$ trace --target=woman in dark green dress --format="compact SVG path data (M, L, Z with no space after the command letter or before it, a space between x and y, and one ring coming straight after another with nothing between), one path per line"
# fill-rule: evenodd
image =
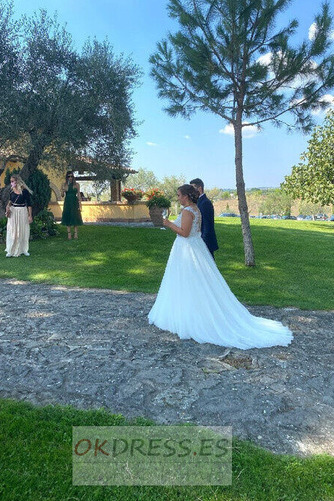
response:
M81 213L81 204L80 187L75 179L72 171L68 171L66 175L66 180L62 187L62 197L65 193L65 198L64 202L62 218L61 223L67 226L68 239L72 239L71 228L73 225L74 229L74 239L78 239L78 226L83 224Z

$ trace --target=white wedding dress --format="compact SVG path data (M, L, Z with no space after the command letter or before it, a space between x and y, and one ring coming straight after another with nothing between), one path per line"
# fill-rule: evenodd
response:
M193 339L200 343L210 343L227 347L233 347L244 349L268 347L277 345L286 346L292 341L293 336L291 331L280 322L253 316L237 299L231 291L218 269L215 262L201 237L201 216L198 208L184 207L194 215L191 231L188 237L184 237L177 235L172 248L156 300L148 316L150 324L154 324L161 329L177 334L181 339ZM182 212L175 221L175 225L181 226Z

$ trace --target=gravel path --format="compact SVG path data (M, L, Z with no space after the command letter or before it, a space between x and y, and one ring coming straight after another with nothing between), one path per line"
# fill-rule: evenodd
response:
M107 290L85 289L34 284L12 280L0 280L0 397L8 397L40 404L70 404L79 408L104 407L128 417L145 416L163 424L169 423L192 422L205 425L232 425L234 435L254 442L275 452L305 455L316 453L328 453L334 455L334 339L334 311L304 311L293 308L249 307L253 314L283 321L295 332L294 342L287 348L277 347L244 351L206 344L201 345L191 340L181 341L177 336L148 325L147 315L155 296L141 293L124 293Z

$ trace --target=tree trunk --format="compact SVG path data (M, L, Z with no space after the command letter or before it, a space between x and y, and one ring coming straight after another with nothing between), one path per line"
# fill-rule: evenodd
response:
M242 152L242 132L241 117L238 117L236 123L234 123L235 141L235 156L236 178L236 182L239 210L241 218L241 223L246 266L255 266L255 258L253 242L252 240L247 202L245 191L245 186L243 173Z
M41 139L37 140L29 154L29 155L20 172L20 175L24 181L27 181L28 177L33 173L40 163L44 152L49 143L46 141Z

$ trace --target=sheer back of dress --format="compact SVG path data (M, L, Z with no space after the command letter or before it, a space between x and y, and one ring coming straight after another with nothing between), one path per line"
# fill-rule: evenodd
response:
M194 215L194 218L191 230L189 236L194 236L198 235L201 231L201 214L198 208L186 207L185 206L184 210L188 210L190 212Z
M191 212L194 216L193 222L190 233L188 237L195 236L200 236L201 232L201 214L198 208L186 207L182 210L187 210ZM174 222L174 224L180 227L181 227L182 211ZM176 236L179 237L179 235Z

